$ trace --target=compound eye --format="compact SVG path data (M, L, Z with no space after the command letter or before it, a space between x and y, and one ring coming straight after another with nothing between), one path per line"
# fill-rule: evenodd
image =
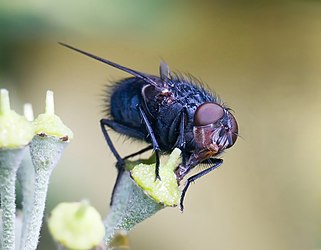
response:
M228 148L234 145L237 139L238 135L238 125L236 120L234 116L230 113L228 115L231 123L231 127L230 131L232 139L231 144L226 148Z
M223 108L219 105L215 103L213 103L207 102L209 103L205 103L199 106L196 111L194 117L194 125L197 126L203 126L215 123L223 117L224 113L224 112Z

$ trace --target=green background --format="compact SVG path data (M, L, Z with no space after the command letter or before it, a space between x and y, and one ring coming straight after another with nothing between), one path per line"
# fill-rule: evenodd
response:
M185 211L181 214L178 208L166 209L138 226L130 235L131 249L185 249L256 250L307 250L318 249L321 236L320 196L321 156L321 1L153 1L130 0L54 1L2 1L0 5L0 86L9 89L11 98L11 106L21 114L23 102L32 102L35 114L44 111L45 90L50 89L55 92L56 112L74 132L75 138L67 149L52 177L49 189L46 217L56 203L64 201L76 201L87 197L104 217L107 212L111 192L116 175L114 164L115 160L106 146L99 127L99 121L104 115L104 85L129 75L58 46L57 41L65 42L140 71L158 74L159 60L164 59L174 71L188 72L203 80L235 111L241 136L235 145L224 154L224 165L191 186L186 198ZM143 147L143 143L133 142L113 133L113 137L120 152L123 156ZM49 235L42 233L39 249L55 249Z

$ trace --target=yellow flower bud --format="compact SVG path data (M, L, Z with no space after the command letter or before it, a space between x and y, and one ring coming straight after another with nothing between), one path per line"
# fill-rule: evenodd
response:
M32 139L34 135L34 129L31 123L27 121L25 117L18 114L14 111L10 109L9 93L6 89L1 89L0 94L1 99L0 104L0 148L9 148L7 149L18 148L27 145Z
M165 164L160 166L160 174L161 180L155 180L155 164L140 164L134 167L134 168L131 172L131 176L140 187L151 197L158 202L163 204L167 206L176 206L179 202L180 196L180 192L174 171L177 166L176 164L180 156L181 151L178 149L174 149L170 156L168 160Z
M68 203L60 203L52 210L51 215L48 221L48 225L50 232L54 239L68 249L83 250L91 249L101 243L105 232L103 223L100 215L95 208L91 206L86 202L72 202Z
M38 134L42 134L50 136L54 136L60 138L64 138L67 140L69 140L73 138L73 134L72 132L62 121L54 112L54 105L53 92L51 91L47 91L46 100L46 106L45 113L41 114L35 119L33 123L35 127L35 133Z

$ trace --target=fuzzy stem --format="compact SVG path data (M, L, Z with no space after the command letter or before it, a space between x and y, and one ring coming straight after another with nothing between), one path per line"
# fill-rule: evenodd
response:
M26 227L27 236L26 236L23 249L28 250L35 250L38 244L39 233L41 228L43 215L44 212L47 193L50 174L50 171L41 169L36 172L35 179L35 183L34 190L35 188L34 197L33 209L32 209L30 214L26 216L30 216L28 220L29 222Z
M23 222L22 229L20 246L23 246L25 244L27 232L27 228L26 225L28 225L31 215L30 217L33 207L33 194L35 178L34 168L32 164L30 154L28 149L28 154L26 154L22 161L17 173L17 178L20 183L22 192L23 200L22 199L23 211Z
M2 188L1 193L2 215L3 230L2 245L2 250L10 250L15 248L15 185L14 187L15 179L15 173L8 169L2 171L1 178Z
M132 229L135 225L156 213L158 211L165 207L154 200L145 194L143 190L131 179L129 172L125 171L122 176L115 191L114 196L113 204L109 213L107 217L104 222L106 231L105 237L104 241L106 246L108 247L116 233L119 231L123 231L127 232Z
M35 250L38 244L38 240L42 223L43 213L44 215L45 204L50 176L52 171L56 165L61 156L66 143L59 140L59 138L48 136L42 137L38 135L34 137L30 146L30 149L32 161L35 168L35 179L33 199L33 204L30 217L26 226L26 233L24 245L21 245L21 249L26 250Z
M15 250L15 189L16 173L22 159L24 152L24 147L19 149L5 150L0 150L0 194L1 198L2 218L2 234L0 248L3 250Z

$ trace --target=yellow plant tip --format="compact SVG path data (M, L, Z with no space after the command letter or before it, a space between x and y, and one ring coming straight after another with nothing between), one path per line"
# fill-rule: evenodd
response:
M134 168L131 172L131 176L140 187L151 197L156 201L163 204L167 206L176 206L179 202L181 192L180 192L177 181L174 171L177 166L177 162L180 156L181 151L178 149L174 149L166 163L160 166L160 174L161 180L155 180L155 164L144 164L142 163L134 167Z
M46 100L46 106L45 113L41 114L35 119L33 123L35 127L35 133L39 135L55 136L56 137L60 138L64 141L67 141L73 138L73 133L62 121L59 116L55 115L54 112L54 105L53 92L51 91L47 91Z
M28 103L25 103L23 107L24 113L25 118L29 121L32 122L34 119L33 109L32 104Z
M103 223L100 215L94 207L90 206L88 202L71 202L69 203L61 203L56 206L52 211L48 223L49 230L53 238L64 246L65 248L70 249L84 250L91 249L95 247L100 244L103 238L105 231Z
M18 114L14 111L10 109L9 93L6 89L1 89L0 94L1 99L0 104L0 148L7 148L9 149L22 147L28 144L32 139L34 135L34 131L33 127L31 123L27 121L25 117Z
M48 90L46 94L46 100L45 113L47 114L54 115L54 95L53 91Z
M176 164L179 158L180 158L181 150L179 148L175 148L171 153L169 158L167 162L166 163L166 167L172 169L173 172L175 170L177 166Z
M74 215L81 218L86 213L87 209L90 205L89 201L87 200L82 200L80 203L80 205L77 211L76 210L76 215Z
M10 111L11 110L10 107L9 93L8 90L4 89L1 89L0 92L0 98L1 96L0 103L0 114L4 114Z

